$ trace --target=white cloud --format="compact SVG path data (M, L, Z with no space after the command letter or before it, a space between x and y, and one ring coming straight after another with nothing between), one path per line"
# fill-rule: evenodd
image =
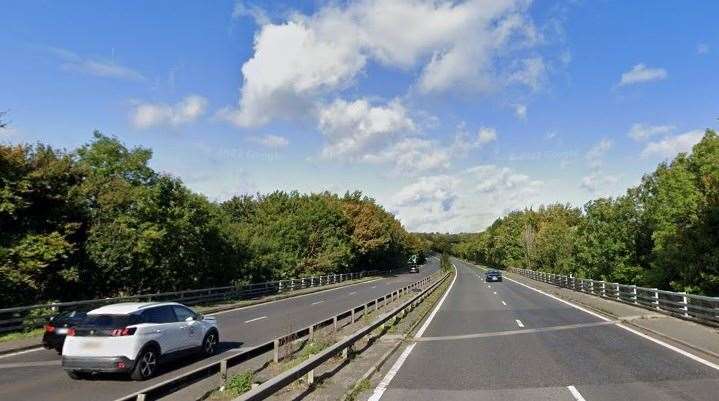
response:
M601 141L596 144L586 153L585 158L591 168L599 168L602 163L602 159L606 153L610 150L613 145L612 141L604 137Z
M702 43L701 43L697 45L696 51L698 55L704 55L709 53L710 52L710 48L708 44Z
M267 134L259 137L253 137L250 139L254 142L269 148L283 148L289 145L289 141L286 137L271 134Z
M462 156L466 155L470 150L482 147L496 140L497 136L496 130L492 128L482 127L477 131L476 135L472 136L465 130L463 125L462 125L458 134L456 135L450 151L459 155Z
M662 80L666 78L668 74L663 68L649 68L641 63L636 65L630 70L622 74L621 79L618 85L621 86L653 81Z
M421 71L417 86L423 93L450 89L485 90L515 83L537 89L545 73L544 63L540 57L523 59L520 50L532 47L541 40L527 12L530 2L523 0L454 1L444 0L362 0L347 4L330 3L312 15L294 14L285 22L273 24L259 17L263 25L255 36L253 56L242 67L243 81L238 108L225 109L220 115L240 126L252 126L266 123L276 118L294 118L307 115L316 104L317 99L352 84L371 59L384 66L408 70L418 67ZM242 7L239 13L257 15L256 11Z
M616 184L620 179L616 176L610 175L598 171L582 178L581 182L580 187L592 193L602 192L603 193L607 191L607 187Z
M415 124L399 101L393 101L385 106L373 106L365 99L361 99L351 102L339 99L321 109L319 113L319 128L328 141L322 151L322 157L329 159L344 158L350 160L362 159L367 153L371 153L386 146L401 133L414 130Z
M514 112L516 117L521 120L526 120L527 116L527 106L523 104L518 104L514 106Z
M700 130L693 130L682 134L665 138L659 141L651 142L646 145L641 154L643 158L655 156L669 158L675 157L678 153L691 151L692 147L702 139L704 135L704 131Z
M633 124L628 133L628 136L637 141L641 141L649 139L649 138L657 135L661 135L669 133L676 128L673 126L667 125L651 126L646 124L638 123Z
M458 232L477 231L486 227L495 219L509 210L524 207L538 199L539 191L543 185L542 181L534 180L526 175L518 173L509 168L492 165L479 165L453 175L446 174L418 178L412 183L400 189L390 200L390 208L410 231L441 231Z
M148 128L153 126L170 125L177 126L186 123L194 121L204 114L207 106L207 100L203 97L195 95L185 97L183 100L173 105L160 103L140 103L135 106L130 115L131 123L138 128Z
M65 49L51 48L50 51L63 60L61 68L65 70L79 72L100 77L111 78L134 81L144 81L145 77L140 73L128 67L119 64L113 61L89 58L81 56Z

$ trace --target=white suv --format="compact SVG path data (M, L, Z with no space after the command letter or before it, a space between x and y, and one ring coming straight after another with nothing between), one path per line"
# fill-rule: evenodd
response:
M85 374L95 372L129 372L133 380L144 380L150 378L156 373L160 359L192 352L201 352L209 356L214 353L219 340L219 333L215 318L202 316L183 305L176 303L119 303L98 308L87 313L87 319L76 327L69 329L62 352L62 365L70 377L74 379L82 378Z

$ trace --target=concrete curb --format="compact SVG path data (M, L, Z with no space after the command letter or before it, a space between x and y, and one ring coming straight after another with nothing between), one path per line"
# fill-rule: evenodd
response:
M215 313L241 309L282 300L295 297L317 293L323 291L331 290L364 283L373 280L383 278L376 276L372 276L344 283L327 288L327 286L321 287L316 287L316 290L299 293L292 293L276 296L272 296L258 300L254 302L250 302L242 305L232 305L204 310L203 309L202 314L211 314ZM44 347L40 344L36 344L34 345L28 345L0 350L0 356L11 354L19 352L40 349Z

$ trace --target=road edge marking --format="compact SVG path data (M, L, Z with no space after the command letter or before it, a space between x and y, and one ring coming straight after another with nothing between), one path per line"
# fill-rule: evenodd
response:
M571 385L566 387L570 392L575 399L577 401L586 401L584 397L581 394L576 388L575 386Z
M406 360L416 345L416 343L412 343L406 348L384 377L377 386L368 401L379 401L394 377L399 371ZM414 337L417 338L423 334L450 292L458 276L458 269L453 263L452 265L455 270L455 275L450 285L445 293L426 320L422 326L417 332Z
M621 324L614 325L627 331L682 355L699 363L719 371L719 365L691 353L668 343ZM568 305L574 308L606 321L611 321L611 319L589 310L574 303L560 298L541 290L507 277L507 279L515 283Z

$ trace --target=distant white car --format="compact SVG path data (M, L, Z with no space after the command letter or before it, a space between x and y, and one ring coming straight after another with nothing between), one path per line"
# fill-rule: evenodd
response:
M62 366L71 378L78 379L89 373L98 372L128 372L133 380L145 380L155 375L160 361L192 352L201 352L207 355L214 355L219 339L219 331L214 317L202 316L180 303L121 303L101 307L87 313L87 318L75 327L69 328L62 351Z

